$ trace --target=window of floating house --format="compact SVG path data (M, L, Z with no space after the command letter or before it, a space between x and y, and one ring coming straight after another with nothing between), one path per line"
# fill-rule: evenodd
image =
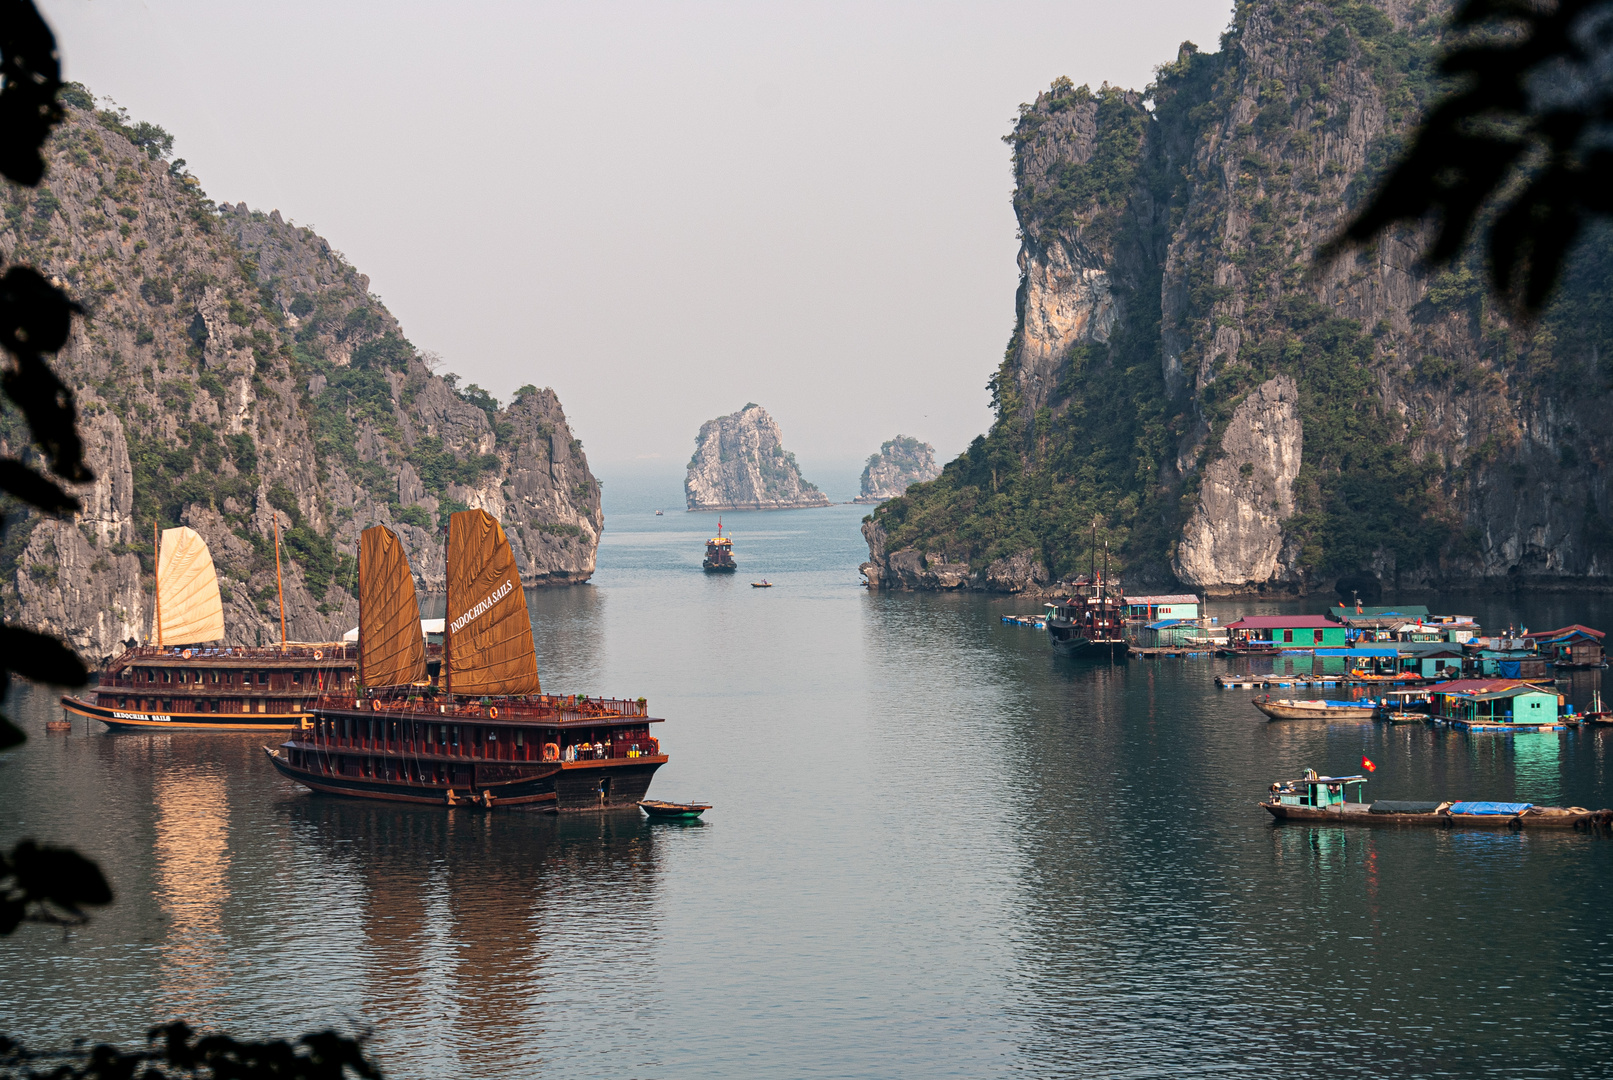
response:
M1323 643L1324 639L1324 630L1319 628L1314 630L1314 635L1313 639L1314 643L1319 644Z
M1293 630L1283 630L1283 639L1284 643L1293 643Z

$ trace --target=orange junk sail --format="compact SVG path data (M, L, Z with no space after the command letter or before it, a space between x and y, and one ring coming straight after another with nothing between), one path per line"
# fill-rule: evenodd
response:
M396 535L385 527L375 525L361 534L359 569L360 629L360 673L366 687L402 686L425 680L427 673L418 602L414 582L405 551Z
M447 570L448 581L447 640L453 693L465 695L520 695L540 692L532 628L519 576L506 535L498 521L481 509L454 513L450 519Z
M157 599L158 623L156 638L161 645L194 644L218 641L224 637L221 597L214 567L206 542L192 528L181 527L162 530L157 563L158 594Z

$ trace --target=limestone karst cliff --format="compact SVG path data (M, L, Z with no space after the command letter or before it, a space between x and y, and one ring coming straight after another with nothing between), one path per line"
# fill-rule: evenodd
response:
M1010 135L1021 238L1018 323L991 387L998 420L935 481L878 508L866 527L875 579L922 588L924 567L963 588L1030 588L1084 566L1093 520L1135 584L1178 582L1211 593L1326 590L1342 576L1402 586L1499 582L1540 586L1613 584L1613 512L1602 467L1613 426L1613 309L1602 300L1613 264L1604 230L1586 240L1552 307L1536 327L1515 327L1485 294L1477 255L1437 274L1418 261L1419 235L1406 231L1324 266L1312 257L1384 172L1428 100L1447 6L1380 1L1251 0L1240 4L1216 54L1185 46L1143 93L1057 81L1025 107Z
M703 423L696 440L696 449L688 465L685 486L688 510L783 509L824 506L830 503L817 487L803 479L793 454L784 449L779 426L762 407L751 402L737 412Z
M934 447L908 436L898 435L882 444L879 452L870 456L861 477L860 492L857 502L875 503L904 494L910 485L935 479L941 472L934 459Z
M354 555L359 531L383 523L400 533L424 589L442 586L444 515L457 508L484 507L504 521L525 584L578 582L590 577L603 524L597 483L552 391L526 386L503 408L478 389L435 374L358 272L313 231L243 206L215 205L144 127L95 105L81 88L69 88L69 118L52 140L46 182L36 191L7 187L0 252L55 276L85 309L55 367L77 394L95 482L83 492L83 512L70 522L13 518L0 554L0 593L9 619L62 636L94 660L149 632L152 527L187 523L207 538L222 579L229 642L253 643L279 635L274 599L273 520L281 522L290 634L301 639L327 639L354 624ZM10 453L23 432L8 414L0 438Z

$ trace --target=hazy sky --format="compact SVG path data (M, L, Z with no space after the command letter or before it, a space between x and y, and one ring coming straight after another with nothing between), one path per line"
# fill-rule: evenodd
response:
M524 383L554 386L595 468L650 462L681 469L701 422L756 400L774 414L804 465L860 459L898 431L930 441L949 459L990 424L986 384L1012 331L1017 247L1006 134L1018 107L1058 76L1141 88L1184 39L1213 50L1231 15L1228 0L1167 0L892 4L708 3L228 3L175 0L45 0L69 76L169 131L210 197L281 213L315 228L364 273L415 344L502 398Z

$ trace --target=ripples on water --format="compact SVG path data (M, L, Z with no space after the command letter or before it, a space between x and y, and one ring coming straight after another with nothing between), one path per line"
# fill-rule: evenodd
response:
M1380 765L1369 787L1380 797L1463 796L1608 806L1608 732L1493 738L1402 727L1264 722L1243 692L1214 689L1217 660L1081 664L1053 657L1040 634L996 621L1035 602L985 597L867 595L855 586L860 508L729 516L742 568L735 580L708 579L697 569L710 519L627 502L614 508L595 586L532 595L546 687L649 697L671 756L651 794L715 802L704 825L652 828L633 813L558 818L516 811L482 815L310 797L273 775L251 737L89 732L46 738L51 696L24 690L13 704L34 738L0 765L8 833L77 842L112 872L119 902L72 935L34 927L10 939L2 1025L41 1044L80 1035L126 1039L173 1015L242 1032L287 1034L334 1022L375 1029L378 1053L393 1076L1048 1076L1597 1074L1607 1061L1613 949L1603 908L1613 880L1613 843L1584 836L1274 827L1255 805L1269 782L1306 768L1353 773L1364 754ZM1484 597L1437 601L1493 620L1606 625L1613 606L1596 599L1550 597L1521 612ZM1564 686L1585 702L1599 672ZM779 588L748 588L763 573Z

